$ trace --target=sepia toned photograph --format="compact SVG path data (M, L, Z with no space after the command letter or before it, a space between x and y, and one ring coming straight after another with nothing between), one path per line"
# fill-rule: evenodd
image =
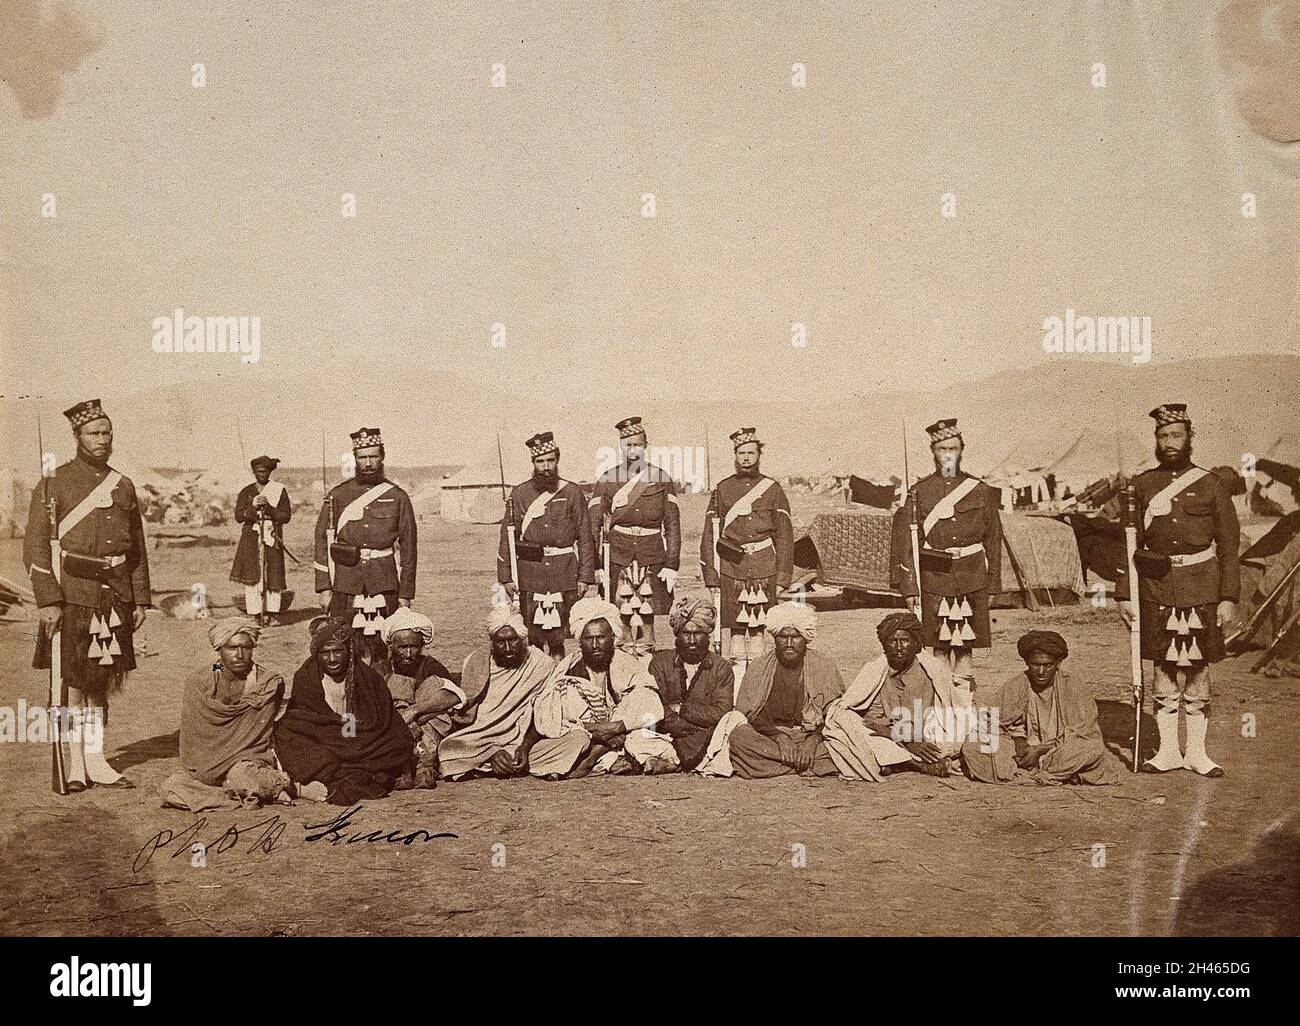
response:
M1300 5L1293 0L829 2L0 0L0 822L0 934L10 939L480 937L1279 938L1300 926ZM1247 999L1262 981L1232 944L1199 976L1171 947L1105 960L1123 997ZM34 985L42 995L148 1000L148 982L62 942Z

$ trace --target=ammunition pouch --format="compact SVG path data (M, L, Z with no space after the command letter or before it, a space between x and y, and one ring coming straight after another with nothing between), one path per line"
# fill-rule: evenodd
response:
M545 557L544 546L539 544L517 541L515 545L515 550L517 559L529 562L541 562Z
M1134 553L1134 564L1139 575L1151 580L1160 580L1167 576L1172 568L1172 561L1168 555L1157 553L1143 549L1137 549Z
M733 564L742 562L746 551L739 545L719 536L716 543L716 549L719 556L724 560Z
M89 556L65 551L62 555L62 568L64 572L78 578L104 583L111 581L113 566L112 557Z
M921 571L939 574L952 574L957 556L945 551L923 547L918 555Z
M360 562L361 554L360 547L334 541L329 547L329 551L332 561L337 565L348 567L356 566Z

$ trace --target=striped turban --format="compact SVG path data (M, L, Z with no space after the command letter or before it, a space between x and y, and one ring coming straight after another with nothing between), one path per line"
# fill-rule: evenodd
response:
M783 602L768 610L766 616L766 630L774 636L784 629L792 627L806 639L810 641L817 637L816 612L804 602Z
M898 630L906 630L918 636L922 633L922 625L918 618L909 611L899 611L886 616L877 627L877 635L882 644L886 643Z
M680 634L688 624L696 625L711 633L715 628L716 620L716 612L711 595L701 595L679 594L674 601L669 614L669 625L674 634Z
M339 617L333 616L321 616L313 620L309 626L310 637L310 651L313 656L318 655L322 647L329 642L339 640L350 643L352 639L352 628L350 622Z
M255 645L259 637L261 628L253 619L235 617L215 620L208 630L209 642L215 652L224 646L236 635L242 633L247 634Z

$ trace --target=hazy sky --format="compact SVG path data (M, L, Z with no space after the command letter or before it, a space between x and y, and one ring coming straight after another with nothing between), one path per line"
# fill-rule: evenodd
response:
M1042 360L1042 319L1066 312L1153 317L1154 362L1199 355L1296 350L1298 144L1267 138L1287 114L1251 124L1228 84L1267 109L1248 67L1226 63L1222 4L847 3L803 4L168 3L1 0L0 59L11 87L0 86L0 389L6 397L35 393L60 402L212 376L253 389L267 379L308 390L365 379L364 362L396 366L411 395L436 400L440 374L490 381L523 404L535 388L625 396L839 395L975 376ZM149 324L179 306L194 314L261 316L262 361L248 368L223 355L155 355ZM1235 53L1274 55L1300 51L1300 16L1246 3L1235 22ZM807 347L791 346L791 322L807 324ZM357 217L339 216L342 193L356 194ZM1241 193L1255 193L1259 216L1241 216ZM792 63L806 64L807 88L791 87ZM40 217L43 193L56 194L57 217ZM943 193L955 193L957 217L941 217ZM656 217L641 217L642 193L655 193ZM206 64L207 87L190 85L195 62ZM1106 87L1093 87L1093 63L1105 62ZM504 64L506 86L491 87L492 64ZM506 347L490 345L496 322L506 325Z

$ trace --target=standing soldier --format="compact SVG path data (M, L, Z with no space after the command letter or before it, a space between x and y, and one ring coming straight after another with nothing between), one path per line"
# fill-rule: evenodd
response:
M291 505L287 491L281 483L269 480L271 473L278 465L278 459L263 455L253 459L250 464L256 482L244 487L238 495L234 514L236 521L243 525L230 577L232 581L244 585L246 612L265 626L270 613L270 625L280 626L277 614L281 611L281 594L286 586L282 528L291 520Z
M350 435L356 467L355 476L330 489L316 522L314 551L315 587L322 607L332 616L351 621L360 651L368 663L384 659L388 653L378 631L384 619L395 611L399 605L409 607L415 594L417 567L417 526L410 498L404 490L384 477L385 451L379 428L362 428Z
M747 661L762 654L767 610L779 600L779 594L790 587L793 570L793 528L788 500L779 483L759 471L763 445L752 426L732 433L736 473L720 481L711 496L701 541L701 561L704 583L721 602L721 625L730 631L725 655ZM738 637L741 643L739 654L731 650Z
M59 631L62 680L67 692L69 759L67 763L67 788L78 793L93 785L130 788L135 784L116 772L103 757L102 745L85 743L102 739L110 695L122 688L127 672L135 668L133 633L143 625L151 599L148 563L141 513L133 483L107 464L112 452L113 426L97 399L85 401L65 411L76 439L76 456L38 484L33 493L24 544L24 557L40 612L41 629L34 667L49 669L51 653L49 640ZM51 567L50 527L47 500L53 504L61 550L61 568Z
M1224 771L1206 754L1207 711L1210 700L1210 665L1224 657L1223 628L1233 621L1240 588L1239 523L1229 487L1214 474L1192 464L1192 426L1184 404L1164 404L1148 414L1156 421L1156 455L1159 466L1136 477L1133 482L1141 524L1141 548L1134 557L1139 579L1141 656L1152 661L1159 748L1155 756L1140 766L1143 772L1164 772L1182 767L1208 777L1223 777ZM1123 570L1114 591L1124 621L1131 624L1133 610L1130 584ZM1179 750L1178 715L1180 696L1186 716L1186 753Z
M974 688L973 649L991 647L989 597L1001 591L1001 528L998 503L994 489L960 469L965 444L955 419L943 419L926 428L936 471L910 486L905 504L893 517L891 576L911 611L922 620L922 645L947 658L952 669L954 688L970 697ZM914 518L918 526L920 588L915 579L911 528Z
M606 590L606 599L621 608L629 604L638 606L647 598L653 614L646 620L645 639L651 652L654 648L654 617L668 614L680 564L681 533L676 483L666 471L647 460L647 439L640 417L628 417L615 425L620 437L620 462L600 475L587 506L598 553L605 544L609 547L609 571L600 565L595 573Z
M560 452L551 432L541 432L526 441L533 465L533 477L512 488L502 523L498 557L498 579L512 599L518 596L530 644L556 657L564 656L569 609L577 599L586 595L595 581L595 545L591 530L586 500L577 484L560 479L558 471ZM512 547L519 580L512 577Z

